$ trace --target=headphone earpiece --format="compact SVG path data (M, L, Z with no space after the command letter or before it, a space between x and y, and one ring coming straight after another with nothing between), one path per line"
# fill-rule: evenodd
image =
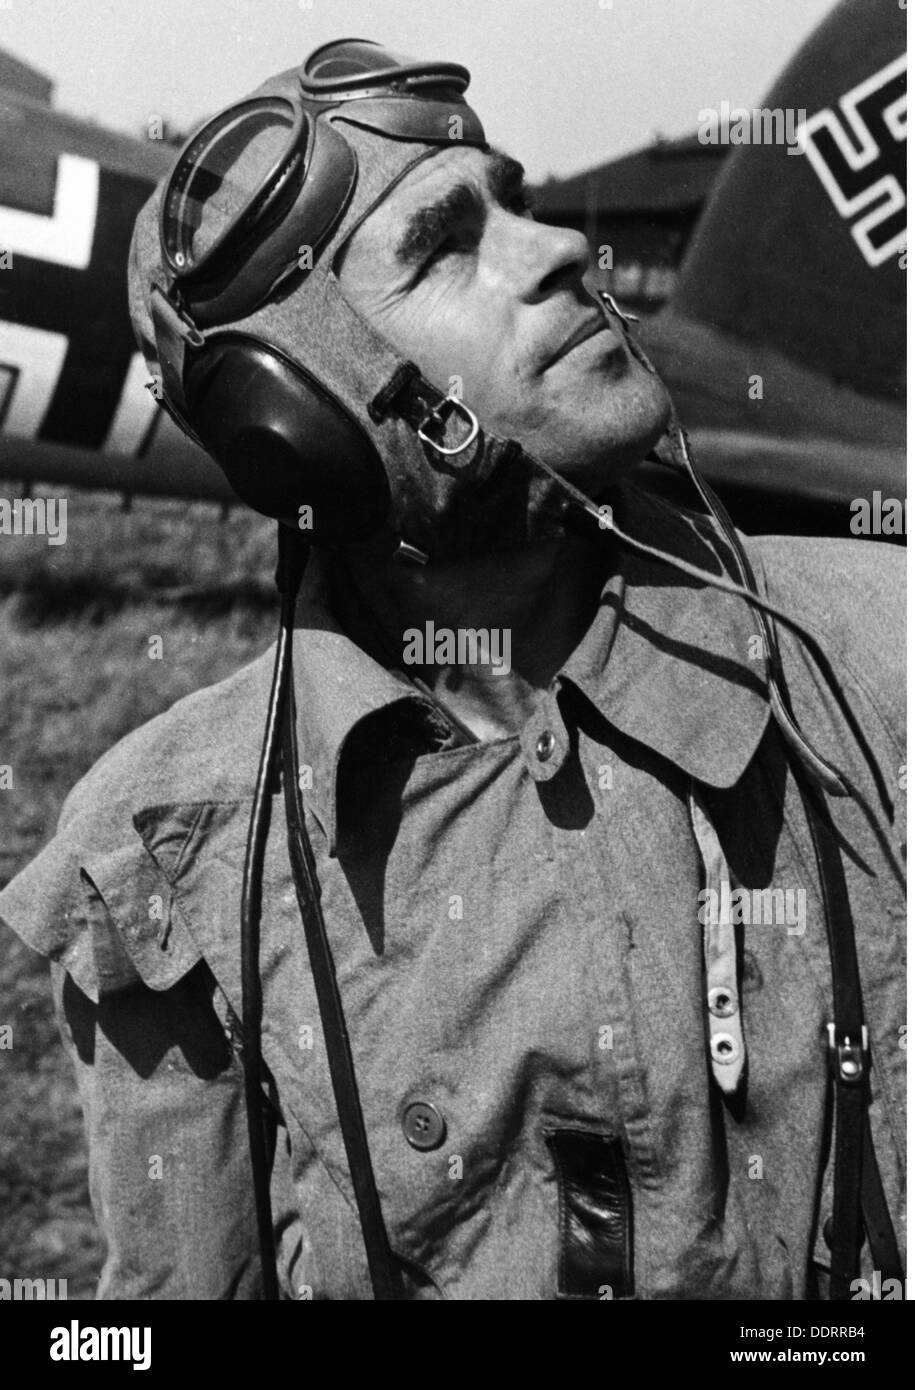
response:
M313 377L279 351L248 335L228 333L207 338L206 346L185 359L184 389L193 427L242 500L258 512L297 527L314 546L332 546L365 543L384 528L389 513L390 490L382 461L366 431Z

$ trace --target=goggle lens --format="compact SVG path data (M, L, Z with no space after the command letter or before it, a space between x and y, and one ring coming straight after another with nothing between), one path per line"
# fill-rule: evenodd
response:
M289 162L296 149L301 123L290 103L268 98L237 106L204 127L186 149L168 187L163 212L163 238L165 251L174 272L185 275L201 264L234 229L241 227L249 212L262 212L284 182Z

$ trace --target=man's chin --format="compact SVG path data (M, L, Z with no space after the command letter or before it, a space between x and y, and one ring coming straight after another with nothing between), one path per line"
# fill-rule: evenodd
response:
M596 500L632 474L644 461L663 436L669 419L669 413L661 424L622 447L615 445L596 456L578 460L566 458L554 465L557 472L590 498Z
M522 443L582 491L592 497L612 486L642 462L663 436L670 421L673 403L661 379L634 362L628 391L608 386L606 399L581 402L582 410L573 413L567 406L560 421L553 421L550 430L539 430L537 438Z

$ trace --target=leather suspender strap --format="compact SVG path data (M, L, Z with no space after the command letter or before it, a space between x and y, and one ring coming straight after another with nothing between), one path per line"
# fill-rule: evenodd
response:
M875 1267L886 1277L902 1278L901 1263L874 1150L868 1110L868 1083L870 1060L852 918L840 850L822 793L811 787L801 766L794 764L814 847L823 899L832 971L834 1018L829 1028L829 1059L835 1098L834 1165L830 1291L830 1300L850 1301L853 1281L859 1274L863 1214Z
M896 1278L902 1281L904 1276L902 1262L876 1159L871 1128L869 1123L865 1124L862 1175L862 1207L874 1268L880 1270L885 1278Z
M837 773L816 754L796 728L784 703L781 664L770 621L760 614L772 670L770 699L800 791L813 841L824 902L832 972L834 1019L830 1027L830 1066L835 1088L834 1209L832 1219L832 1252L831 1299L848 1300L859 1265L862 1211L875 1269L890 1277L902 1279L902 1264L875 1154L867 1104L870 1060L852 918L838 841L821 791L812 789L807 769L828 786ZM756 593L758 586L736 530L720 500L694 468L685 436L681 430L683 462L691 479L731 547L744 583Z
M287 694L282 751L282 772L291 865L318 1003L337 1112L356 1200L374 1296L376 1300L396 1300L405 1297L401 1274L390 1249L374 1177L351 1050L322 909L313 851L306 832L297 772L295 705L291 680Z

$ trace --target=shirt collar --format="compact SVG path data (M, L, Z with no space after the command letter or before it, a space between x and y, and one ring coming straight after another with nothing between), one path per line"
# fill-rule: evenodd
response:
M606 582L593 624L556 679L574 684L617 730L666 758L691 777L718 789L732 786L746 769L765 731L770 714L759 621L746 601L695 581L673 567L620 546L614 570ZM615 514L624 532L700 567L739 578L729 552L707 519L683 511L629 483L620 489Z
M329 854L336 855L338 842L340 777L344 752L359 745L376 761L392 761L410 752L423 753L455 745L455 732L436 703L413 685L405 674L383 666L345 633L333 612L327 568L313 556L298 604L293 655L300 779L303 797L318 820L328 840Z
M751 608L742 600L697 582L670 566L619 547L591 626L553 683L575 685L614 728L662 756L699 782L721 789L733 785L748 765L765 731L770 714L758 622ZM313 560L298 607L294 662L302 794L327 835L330 854L338 852L340 779L344 751L360 746L365 757L381 761L455 746L459 740L434 701L420 692L403 673L385 668L345 632L334 613L327 568ZM720 570L733 563L708 520L685 512L629 483L619 490L615 513L625 531L701 567ZM558 760L549 768L535 768L541 779L558 770Z

